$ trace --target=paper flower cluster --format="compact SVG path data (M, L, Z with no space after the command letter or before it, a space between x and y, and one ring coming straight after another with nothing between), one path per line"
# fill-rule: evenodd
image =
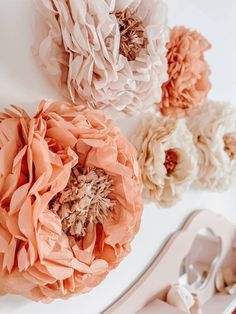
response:
M69 98L76 104L85 104L91 108L97 108L102 109L107 108L131 114L137 111L143 110L161 100L161 85L167 78L166 43L168 39L167 13L166 6L162 0L151 0L147 1L133 0L129 1L89 0L74 1L70 0L40 0L37 4L43 18L37 26L38 37L35 51L41 65L50 77L58 86L64 95Z
M192 31L184 27L174 27L170 33L170 40L167 46L168 51L167 55L168 65L168 74L169 78L168 81L163 84L162 89L163 93L161 102L159 108L164 115L172 115L178 118L193 114L196 109L203 104L211 87L209 80L209 74L210 72L209 67L204 57L204 52L210 48L209 42L200 34L195 31Z
M0 276L0 293L20 294L31 299L49 302L56 298L67 298L72 295L86 292L99 283L130 251L130 243L139 228L142 210L140 173L136 158L136 152L132 145L125 139L116 125L99 111L90 111L78 106L63 103L42 101L35 116L31 119L24 110L18 108L14 111L7 110L0 114Z
M195 114L187 119L183 119L177 120L171 117L166 117L156 114L147 113L142 116L140 123L133 137L133 140L138 152L138 159L141 169L144 188L144 196L146 200L155 202L160 207L170 207L174 205L188 189L195 182L207 190L219 192L226 191L236 180L236 108L229 103L219 102L208 100L204 104Z
M197 154L192 137L185 124L184 120L175 120L171 118L164 118L147 113L143 117L134 140L135 145L138 153L138 158L142 173L142 177L144 185L144 194L147 199L156 202L158 206L165 207L169 207L175 204L175 203L189 187L196 178L197 172Z
M211 86L209 79L210 69L205 57L205 52L211 48L211 44L202 34L182 26L173 27L168 34L167 15L166 6L162 0L134 0L126 1L116 0L112 1L106 0L93 1L89 0L74 1L70 0L41 0L36 3L40 13L39 18L37 42L35 52L40 63L52 80L69 99L76 105L82 104L92 108L109 109L112 113L120 111L126 114L131 114L156 106L158 116L144 115L143 124L137 132L136 144L147 198L156 201L159 205L164 207L173 205L194 180L197 163L199 169L197 181L204 187L213 190L226 190L234 180L234 155L235 147L233 114L227 128L233 131L222 132L221 124L227 125L228 109L221 108L225 120L224 123L212 102L207 105L207 96ZM175 119L190 117L188 122L189 128L194 136L194 144L184 122L175 122L160 116L171 116ZM218 131L213 130L211 136L197 133L209 133L208 127L210 123L218 124L220 132L224 133L223 138L218 136ZM182 149L184 156L178 154L171 148L162 147L164 141ZM207 143L198 139L208 137ZM179 171L179 162L183 168ZM159 133L164 135L159 137ZM197 155L195 145L198 151Z
M33 300L46 302L87 292L102 281L105 277L130 252L130 243L139 229L142 211L142 193L147 200L155 202L158 207L169 207L174 205L195 180L204 188L216 191L227 190L236 179L236 109L229 104L206 100L211 86L209 79L210 69L205 58L205 52L212 46L203 35L181 26L169 30L167 22L167 9L164 0L40 0L35 2L38 10L35 32L36 43L33 50L40 65L60 91L71 103L52 101L42 101L33 119L22 109L15 107L0 114L0 296L8 293L20 294ZM144 112L140 124L133 134L133 140L137 150L125 138L118 127L98 109L104 109L117 118L119 112L128 115L153 109L156 113ZM170 293L172 301L188 310L193 304L184 299L184 291L175 286Z
M195 145L198 151L198 160L199 166L198 183L203 187L215 191L219 191L219 192L227 190L236 179L236 108L232 105L228 103L211 101L209 100L204 105L194 116L188 119L188 126L193 135Z

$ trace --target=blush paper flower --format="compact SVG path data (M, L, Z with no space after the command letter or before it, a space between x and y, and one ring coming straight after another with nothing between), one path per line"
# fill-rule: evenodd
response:
M87 292L102 281L109 271L115 267L130 252L130 243L139 229L142 207L140 175L134 147L126 140L116 125L99 111L90 111L79 106L49 101L42 101L35 116L31 119L23 109L7 110L0 114L0 285L0 294L19 294L36 301L49 302L57 298L67 298L73 295Z
M137 131L135 137L134 142L138 152L138 158L142 173L142 177L144 186L144 194L147 200L154 201L161 207L169 207L173 205L180 199L182 195L190 186L196 178L197 170L197 154L193 142L192 136L185 124L185 120L177 120L167 117L154 116L150 112L143 116L140 126Z
M196 145L198 153L199 167L198 179L197 180L198 184L207 189L220 192L227 190L236 179L236 110L234 106L228 103L212 101L208 100L202 108L192 117L188 119L188 126L193 135L195 145Z
M113 1L107 0L39 0L37 4L41 17L35 29L38 33L35 53L40 64L51 79L60 89L64 95L76 104L86 103L89 108L106 109L112 113L119 111L130 114L137 111L143 110L161 100L161 85L167 78L166 43L168 39L167 14L166 6L162 0L133 0L127 1L117 0Z
M210 69L204 57L204 52L211 47L208 41L200 34L195 31L191 31L184 27L174 27L170 33L170 40L167 46L167 50L168 70L169 80L163 84L162 89L163 93L161 102L159 108L164 115L171 115L179 118L193 114L198 107L202 106L211 87L209 80Z

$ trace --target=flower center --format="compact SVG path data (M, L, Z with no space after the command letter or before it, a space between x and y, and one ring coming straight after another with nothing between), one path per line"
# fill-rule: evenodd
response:
M226 135L223 137L224 141L224 149L228 156L229 156L230 160L233 160L235 158L236 154L236 141L233 137L229 135Z
M130 9L127 9L123 11L115 11L115 15L119 25L120 31L120 53L128 59L128 61L134 61L138 55L141 49L146 48L147 44L147 39L144 33L144 28L142 22L138 20Z
M115 201L110 199L109 195L112 189L112 179L101 169L96 168L88 169L81 169L77 167L72 168L69 180L64 190L56 195L50 203L50 209L60 217L62 224L62 229L68 236L72 236L77 240L86 235L87 226L91 223L93 224L102 223L111 212L115 205Z
M173 174L178 163L178 156L176 152L174 150L170 149L165 152L165 160L164 165L167 171L167 176L171 176Z

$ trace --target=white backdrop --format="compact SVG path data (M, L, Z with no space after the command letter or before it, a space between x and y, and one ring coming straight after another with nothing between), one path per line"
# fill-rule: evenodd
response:
M129 287L151 262L167 238L182 225L184 221L193 210L205 208L220 212L236 223L235 187L223 194L210 193L199 190L193 189L186 194L181 202L171 209L159 210L153 205L146 205L140 232L133 243L133 251L121 264L117 269L112 272L102 284L86 295L72 298L67 301L56 301L49 305L31 302L20 297L8 296L0 298L0 313L6 314L26 314L30 313L39 314L74 312L84 314L98 314L104 309ZM32 114L35 110L35 105L41 98L60 98L37 68L31 54L30 46L32 41L31 26L33 10L32 0L0 0L0 110L12 103L24 106ZM236 32L236 0L167 0L169 7L169 25L184 25L201 31L209 40L212 44L212 49L207 56L212 69L211 79L213 86L210 96L214 99L231 101L236 104L236 61L235 54L236 46L235 42ZM127 131L127 121L118 121L123 130ZM135 124L135 119L130 120ZM133 129L129 127L129 133Z

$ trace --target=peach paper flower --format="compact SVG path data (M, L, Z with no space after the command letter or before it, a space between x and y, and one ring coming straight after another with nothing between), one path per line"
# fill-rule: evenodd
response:
M35 116L31 119L24 110L14 107L16 111L5 110L0 116L0 288L0 294L12 293L22 295L36 301L49 302L57 298L67 298L75 294L85 293L98 284L130 251L130 243L139 228L142 210L140 175L135 150L112 121L106 119L101 111L91 111L65 103L42 101Z
M170 33L170 41L167 45L168 52L167 55L169 80L163 84L162 89L163 93L161 102L159 106L162 114L174 116L178 118L193 114L198 107L202 106L211 87L209 80L210 69L204 57L204 52L211 47L207 40L200 34L195 31L191 31L184 27L174 27Z
M214 191L221 192L229 189L232 183L236 181L236 108L229 103L219 102L208 100L200 110L192 117L188 119L188 126L193 135L194 140L198 153L199 171L197 180L198 184L207 189Z
M113 113L119 111L130 114L136 111L143 110L161 100L161 85L167 78L166 43L168 38L167 15L166 5L160 0L132 0L128 1L116 0L112 1L108 0L41 0L36 2L42 17L36 27L38 33L35 52L41 65L53 82L59 87L63 94L77 104L85 103L91 108L102 109L106 108Z
M197 170L197 154L193 142L192 136L185 124L185 120L175 120L171 118L155 116L150 113L148 113L143 116L140 126L135 135L134 142L138 152L138 158L142 173L142 177L144 186L144 194L147 199L155 202L162 207L169 207L173 205L180 199L182 195L190 186L196 178Z

